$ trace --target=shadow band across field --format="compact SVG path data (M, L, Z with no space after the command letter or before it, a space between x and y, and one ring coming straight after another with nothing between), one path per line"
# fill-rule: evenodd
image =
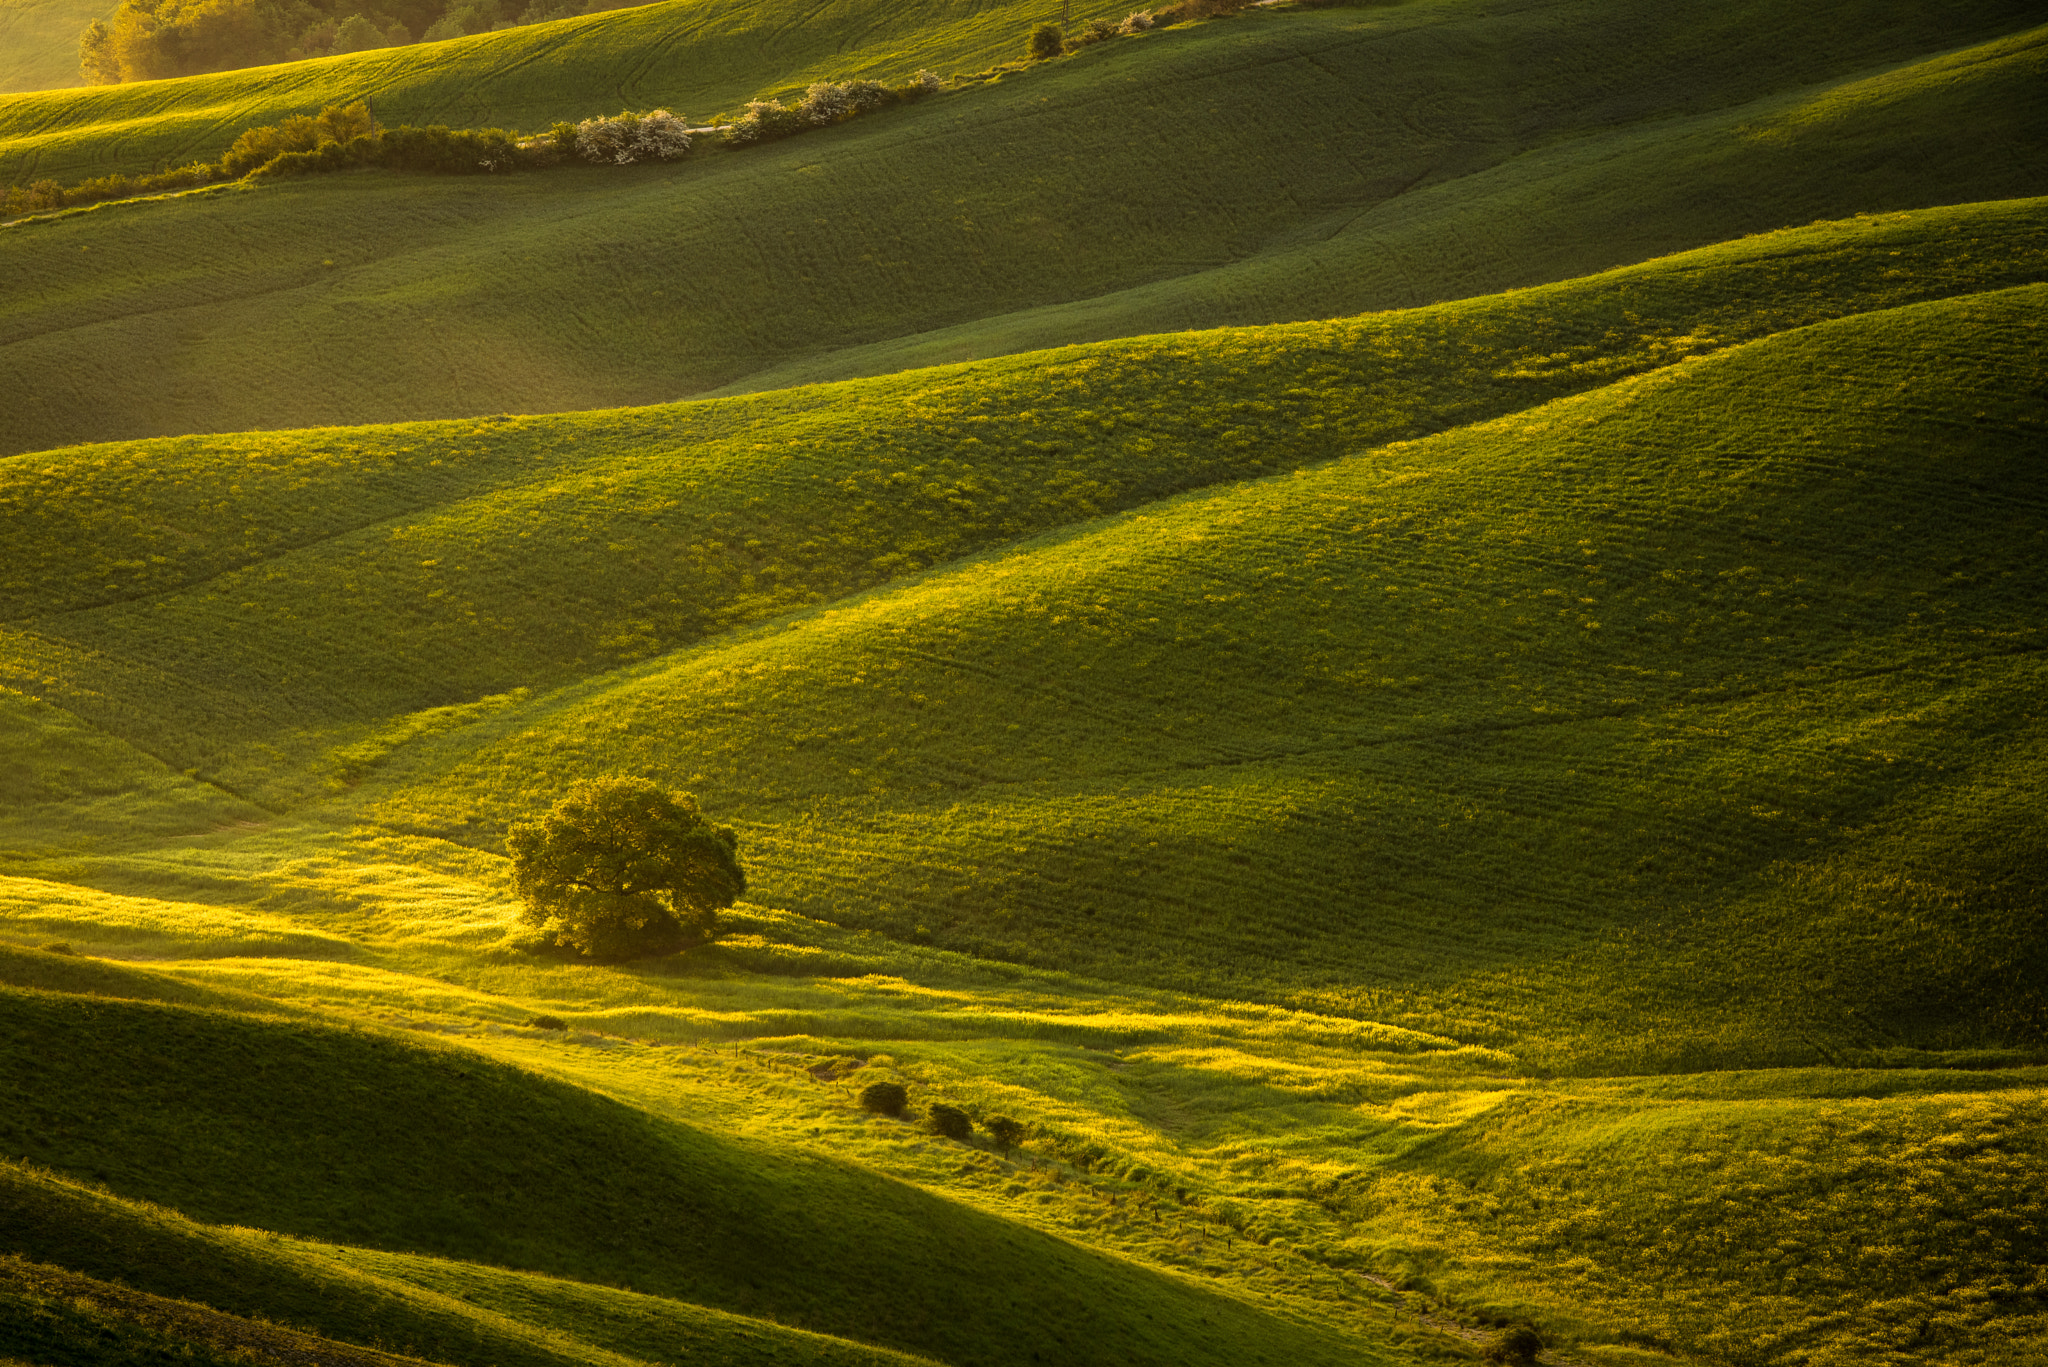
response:
M1357 1351L1195 1287L998 1221L857 1168L683 1128L589 1093L451 1050L433 1050L363 1033L171 1006L0 990L8 1119L0 1124L5 1152L207 1222L562 1276L862 1337L955 1362L1357 1362ZM77 1221L78 1205L93 1201L12 1169L4 1238L24 1254L92 1274L144 1278L128 1236L96 1246L92 1230L123 1214L102 1200L97 1221ZM262 1283L230 1296L225 1281L181 1282L174 1272L148 1289L248 1313L273 1312ZM208 1259L196 1274L237 1281Z

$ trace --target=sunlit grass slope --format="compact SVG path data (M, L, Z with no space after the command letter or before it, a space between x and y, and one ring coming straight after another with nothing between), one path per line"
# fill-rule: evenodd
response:
M1017 77L743 154L709 153L671 168L572 168L499 180L359 174L82 213L11 232L0 260L0 353L22 383L0 422L0 450L32 450L86 439L651 403L734 383L761 385L1151 330L1353 313L1534 284L1814 218L2042 193L2041 37L2029 32L1893 70L1893 64L1959 41L1955 28L1840 24L1854 39L1804 31L1810 8L1744 11L1739 40L1721 28L1724 8L1649 5L1625 15L1586 0L1562 7L1413 6L1254 16L1101 45ZM1520 52L1512 80L1475 52ZM915 341L834 361L830 352Z
M250 813L177 770L275 806L362 781L395 751L520 706L524 696L754 620L872 586L894 575L1189 488L1282 470L1528 407L1732 343L1851 312L2041 279L2047 243L2039 201L1813 226L1542 290L1340 322L1145 339L873 381L650 410L507 422L268 434L83 448L0 462L0 520L11 555L0 585L0 683L44 701L8 704L43 746L99 755L107 773L58 782L59 763L36 764L21 782L91 794L116 815L161 789L153 830L204 830ZM112 838L115 827L74 803L33 818L38 838Z
M98 0L0 0L0 92L24 92L77 86L82 80L79 68L79 35L92 20L108 18L113 7Z
M639 1110L453 1050L423 1048L379 1036L169 1005L0 990L7 1102L0 1130L5 1155L90 1179L196 1219L563 1276L859 1336L964 1364L1044 1361L1123 1363L1370 1362L1367 1347L1260 1313L1237 1301L992 1219L859 1168L656 1120ZM32 1210L14 1215L17 1251L100 1276L106 1264L61 1245L82 1233ZM202 1298L232 1312L256 1301L254 1289L225 1305L217 1289Z
M406 827L494 830L584 772L647 772L688 787L747 824L763 901L964 949L1132 980L1239 984L1429 1030L1512 1043L1532 1065L1633 1069L1823 1059L1833 1050L2039 1044L2048 1025L2047 968L2032 920L2048 859L2029 811L2044 738L2031 707L2041 688L2040 285L1860 316L1796 330L1501 420L1151 507L780 623L498 716L394 758L355 810Z

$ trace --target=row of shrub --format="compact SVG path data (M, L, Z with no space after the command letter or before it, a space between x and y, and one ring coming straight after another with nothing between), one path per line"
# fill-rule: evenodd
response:
M944 84L936 72L920 71L908 82L895 88L870 80L813 84L799 103L786 107L778 101L750 101L741 116L723 130L727 145L736 147L772 140L843 121L894 104L910 101L941 90Z
M315 116L298 116L243 132L219 160L141 176L107 175L69 186L47 179L6 190L5 210L9 214L32 213L251 178L369 165L445 173L493 172L513 169L523 161L537 163L561 159L554 145L537 155L524 149L514 135L498 129L454 130L439 126L375 129L366 104L328 106Z
M691 150L693 132L683 119L663 109L555 124L545 135L526 136L499 129L459 130L442 126L375 128L368 105L358 102L244 131L217 163L199 163L142 176L109 175L66 186L50 178L6 189L4 211L11 216L193 188L247 178L264 178L373 166L448 174L494 173L553 165L571 156L606 165L676 159ZM792 106L776 101L751 101L734 122L695 132L716 132L729 149L785 138L940 91L945 83L928 69L894 87L870 80L816 83ZM1250 0L1182 0L1172 8L1132 13L1118 25L1098 18L1070 39L1050 23L1033 30L1029 51L1032 60L1043 60L1117 36L1127 36L1183 20L1236 11Z
M144 176L110 175L67 186L48 179L6 189L5 213L17 215L191 188L246 178L265 178L371 166L449 174L494 173L553 165L573 156L594 163L620 165L680 158L693 146L687 121L663 109L557 123L545 135L525 136L499 129L461 130L440 126L375 129L368 105L358 101L244 131L217 163L200 163ZM737 121L714 129L728 147L740 147L831 124L941 90L943 83L934 72L924 71L896 88L869 80L814 84L795 106L753 101Z

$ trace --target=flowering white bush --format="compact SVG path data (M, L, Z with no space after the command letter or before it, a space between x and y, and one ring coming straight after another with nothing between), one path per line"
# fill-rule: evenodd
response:
M1151 29L1155 22L1152 14L1146 11L1132 12L1118 26L1118 33L1127 36Z
M927 69L920 69L912 78L912 84L925 93L936 93L943 88L943 81L937 72Z
M814 124L828 124L851 115L854 111L846 85L822 82L810 86L797 109Z
M576 125L575 146L577 153L590 162L628 164L644 159L667 160L681 156L688 150L691 141L685 121L665 110L658 109L643 115L626 112L614 117L586 119Z
M797 111L814 124L822 125L836 122L883 107L889 102L890 92L884 84L870 80L856 80L843 83L820 82L810 86L803 101L797 107Z

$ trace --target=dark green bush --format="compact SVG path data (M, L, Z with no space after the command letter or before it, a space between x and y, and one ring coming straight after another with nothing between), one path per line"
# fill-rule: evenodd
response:
M862 1108L874 1113L895 1117L901 1116L907 1104L907 1091L901 1084L887 1082L878 1082L869 1085L862 1090L859 1097Z
M1029 42L1029 55L1032 60L1041 61L1061 55L1065 46L1062 32L1058 25L1044 22L1032 30Z
M985 1127L991 1139L1002 1152L1007 1154L1021 1143L1025 1128L1023 1124L1007 1116L997 1116L988 1120Z
M533 1017L528 1023L530 1027L538 1030L557 1031L566 1029L566 1023L560 1018L544 1014Z
M963 1142L972 1136L974 1126L970 1118L962 1109L944 1104L934 1104L929 1109L928 1118L932 1131L944 1137Z
M1515 1324L1501 1331L1484 1351L1484 1360L1490 1363L1505 1364L1509 1367L1525 1367L1536 1362L1545 1345L1535 1329L1527 1324Z

